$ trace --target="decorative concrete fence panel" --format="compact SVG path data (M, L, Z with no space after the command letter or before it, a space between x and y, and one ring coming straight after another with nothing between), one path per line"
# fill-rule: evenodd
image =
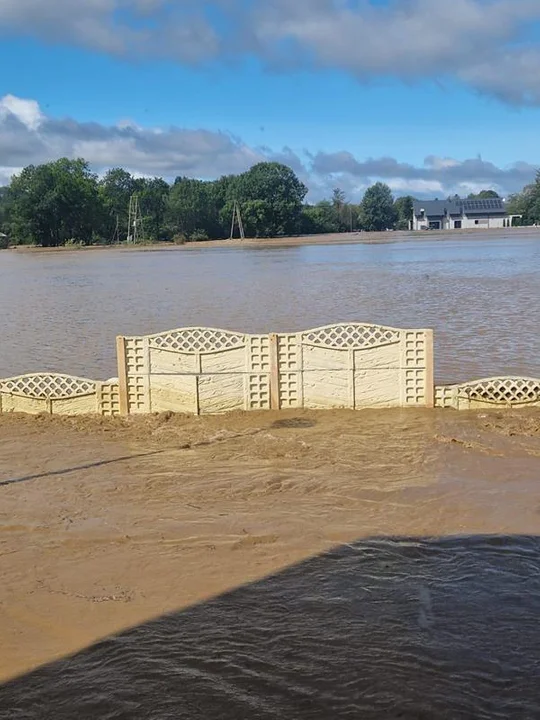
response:
M522 408L540 405L540 379L514 376L482 379L454 385L433 387L433 332L425 329L403 329L364 323L342 323L294 333L250 334L203 327L184 328L146 336L117 338L118 378L103 382L57 373L35 373L0 380L0 412L46 413L67 415L96 414L109 416L169 411L196 414L249 410L300 408L327 409L334 408L438 407L459 409Z
M125 414L170 411L200 414L240 410L297 408L433 407L433 349L432 332L428 330L404 330L374 325L349 323L329 326L298 333L251 335L211 328L186 328L143 337L119 337L117 341L121 411Z
M540 406L540 379L510 376L511 377L497 377L477 380L466 383L447 386L437 386L435 390L435 403L437 407L452 408L459 410L507 408L521 408L533 406Z
M126 338L120 337L117 342L122 406L123 413L140 413L170 411L200 414L224 412L236 410L267 409L271 408L270 393L270 341L267 335L248 335L224 330L207 328L185 328L150 336Z
M431 330L406 330L370 324L346 323L322 327L299 333L277 335L277 347L279 378L279 408L303 407L316 409L335 408L403 407L433 407L433 338Z
M52 373L36 373L0 380L0 412L21 412L33 414L44 413L66 415L94 414L107 415L116 415L120 413L120 399L118 382L112 381L102 383L84 378Z

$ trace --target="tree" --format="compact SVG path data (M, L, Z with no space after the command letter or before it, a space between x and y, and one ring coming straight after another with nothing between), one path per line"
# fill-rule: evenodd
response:
M394 207L394 202L391 190L389 186L380 182L378 182L366 190L361 206L360 220L363 229L370 231L382 231L393 228L396 220L396 213Z
M396 230L410 230L414 210L413 207L413 198L410 196L402 196L404 197L397 198L394 204L394 209L396 218Z
M0 232L5 232L7 228L7 220L8 198L8 186L0 186Z
M226 212L232 217L233 200L239 201L247 234L256 237L269 237L296 233L301 225L302 204L308 189L297 177L291 168L276 162L263 162L254 166L231 182L227 190Z
M176 179L174 184L170 190L166 211L167 223L172 234L180 234L189 239L194 235L200 236L203 231L209 237L216 237L223 236L219 215L219 208L216 203L214 188L215 183L182 177Z
M128 232L128 218L130 197L142 187L142 182L133 177L129 172L121 168L111 168L99 183L99 190L104 212L102 232L103 238L106 242L112 242L113 238L117 242L127 238Z
M34 243L46 246L58 246L72 240L87 244L92 242L97 218L101 217L101 208L97 185L97 178L90 170L87 162L82 159L72 160L64 158L57 161L38 166L29 166L11 180L8 193L8 214L11 233L17 243Z
M521 192L511 196L507 203L507 208L510 214L522 216L519 224L526 225L540 224L540 170L536 174L535 182L524 187Z
M8 210L7 203L7 196L8 188L5 186L0 187L0 249L4 249L8 247L9 241L8 236L4 237L7 233L8 228L7 215Z
M165 217L167 209L169 192L170 188L168 184L165 180L156 177L152 179L145 179L140 181L139 197L141 210L143 216L144 230L146 235L151 239L157 241L166 238L165 225Z
M307 235L312 234L316 234L335 233L339 231L339 227L333 203L327 200L323 200L315 205L305 205L302 210L301 223L300 232Z
M336 220L336 227L335 232L344 232L350 229L350 214L345 192L339 188L333 189L332 202Z
M488 190L483 190L476 194L472 193L468 195L468 199L472 200L477 199L496 199L500 198L499 194L495 191L490 189Z

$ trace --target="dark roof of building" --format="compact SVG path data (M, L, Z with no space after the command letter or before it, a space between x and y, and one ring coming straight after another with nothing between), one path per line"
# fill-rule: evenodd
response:
M437 217L442 217L446 215L485 215L506 212L505 202L499 198L488 198L490 199L468 200L457 199L413 201L414 212L416 216L419 216L423 210L426 216Z
M467 200L463 200L463 209L465 214L485 214L501 212L505 212L506 209L503 200L499 198L487 198L489 199Z
M413 200L414 213L418 216L424 211L426 216L444 217L447 214L454 215L462 215L462 209L461 202L458 202L452 199L453 200L425 200L423 201Z

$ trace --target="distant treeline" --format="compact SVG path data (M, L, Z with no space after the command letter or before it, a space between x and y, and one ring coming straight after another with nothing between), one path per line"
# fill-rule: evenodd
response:
M121 168L110 169L102 179L93 173L85 160L63 158L54 162L28 167L12 179L9 186L0 188L0 231L7 236L3 244L32 244L50 247L72 244L110 244L127 241L135 235L129 221L130 200L135 199L140 211L133 218L139 220L136 236L140 242L172 241L177 243L229 237L235 202L240 209L246 236L259 238L305 234L334 233L359 230L374 231L409 228L413 199L408 196L394 200L390 187L379 182L367 189L360 204L349 203L343 190L336 188L331 198L315 204L306 204L307 188L289 167L275 162L259 163L246 172L209 182L180 176L171 184L160 178L138 178ZM540 177L512 200L514 212L523 214L526 224L540 222Z

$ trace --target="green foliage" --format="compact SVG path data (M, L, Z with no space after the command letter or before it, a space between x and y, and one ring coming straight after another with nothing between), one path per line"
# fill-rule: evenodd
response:
M165 226L165 220L168 204L169 191L170 189L168 183L164 180L158 177L151 179L142 179L137 181L137 192L140 204L143 220L144 234L146 238L155 241L165 240L167 237Z
M345 193L340 188L334 188L331 200L323 200L314 205L305 205L302 211L300 231L304 234L318 234L348 232L356 229L358 224L359 206L347 202Z
M264 162L256 165L230 182L226 191L227 201L224 209L232 215L234 199L239 202L247 236L255 237L269 237L294 234L300 230L303 201L307 193L307 188L289 167L276 162Z
M394 228L396 220L396 212L394 206L394 202L391 190L389 186L378 181L374 185L367 189L362 202L360 216L360 222L363 229L369 231L381 231Z
M410 196L405 196L397 199L394 203L394 210L396 218L396 224L395 226L396 230L409 230L411 226L411 222L413 218L413 198Z
M75 249L81 249L84 247L84 243L80 241L71 238L65 242L64 246L68 248Z
M540 171L537 171L535 182L525 187L521 192L511 196L507 202L507 207L510 214L522 216L521 220L514 224L529 225L540 224Z
M46 247L52 247L65 244L70 238L88 245L92 240L96 217L100 218L100 204L96 176L90 172L88 164L83 159L71 160L65 158L39 166L29 166L12 179L8 193L8 217L11 234L15 242L26 244L36 243Z
M6 232L8 220L7 216L8 208L8 187L4 186L0 188L0 232Z
M354 225L356 224L353 220L353 207L347 202L345 192L338 188L333 189L332 204L335 216L335 224L336 228L335 232L344 232L352 230Z
M499 194L495 191L490 189L488 190L483 190L476 194L473 193L469 194L467 199L496 199L500 198Z
M191 242L197 242L209 240L209 238L207 232L203 229L198 229L194 230L194 231L189 238Z
M327 200L323 200L315 205L308 205L303 208L301 220L301 232L308 235L313 234L336 233L340 231L340 224L333 203Z
M333 206L330 201L325 200L320 202L315 205L305 205L302 211L301 222L301 232L305 235L337 232L336 220Z
M165 216L168 228L173 228L175 232L182 234L189 238L198 230L203 229L209 237L223 237L225 233L219 215L219 208L215 198L214 183L186 178L177 178L174 184L170 190L165 211Z

